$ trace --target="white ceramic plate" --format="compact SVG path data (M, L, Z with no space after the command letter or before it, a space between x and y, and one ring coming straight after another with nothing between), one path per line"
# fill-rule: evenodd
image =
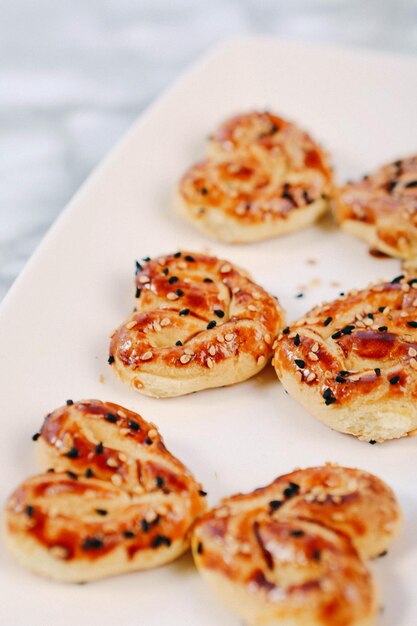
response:
M389 555L374 564L382 590L383 610L380 626L408 626L417 623L415 576L417 569L417 466L416 439L408 439L372 446L332 431L315 420L284 393L271 367L250 381L234 387L202 392L183 398L159 400L142 397L120 383L106 364L109 332L127 317L131 309L134 260L186 247L198 251L207 250L249 269L262 285L280 298L291 320L325 298L334 298L340 290L366 285L370 280L400 274L397 261L373 259L364 244L342 233L326 222L285 238L250 245L228 246L207 240L173 215L171 197L176 181L185 168L202 155L206 136L225 116L254 108L269 108L304 125L331 151L340 180L363 174L379 164L416 151L417 61L373 53L250 38L227 43L195 66L145 114L85 184L55 224L3 303L0 324L1 503L22 479L37 472L31 436L39 427L44 415L70 398L96 397L125 405L158 424L170 449L183 460L207 488L211 505L222 496L260 486L294 467L320 464L328 460L371 470L387 480L396 491L405 512L406 528ZM37 578L14 564L1 546L0 575L0 624L33 626L83 624L236 626L240 621L226 611L201 581L188 554L170 566L81 586L60 585ZM305 290L304 298L294 298L300 290Z

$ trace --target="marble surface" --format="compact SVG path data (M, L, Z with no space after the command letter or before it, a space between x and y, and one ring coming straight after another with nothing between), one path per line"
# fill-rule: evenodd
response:
M199 55L221 40L231 36L250 33L273 35L307 41L324 41L417 54L417 0L59 0L3 0L0 27L0 297L1 300L54 219L88 174L143 109Z

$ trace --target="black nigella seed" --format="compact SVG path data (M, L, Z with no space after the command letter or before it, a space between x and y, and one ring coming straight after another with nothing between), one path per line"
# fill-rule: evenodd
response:
M78 480L78 475L70 470L69 470L66 472L68 477L74 480Z
M47 473L55 473L55 469L53 468L48 468Z
M105 418L105 420L111 423L116 423L117 421L117 416L112 413L106 413Z
M91 537L84 540L82 544L82 549L86 551L91 550L100 550L103 546L103 541L100 539L95 537Z
M74 404L73 400L69 399L67 400L66 401L66 405L69 406L73 405Z
M385 332L389 329L388 328L387 326L380 326L382 327L378 327L378 331Z
M388 553L388 551L386 550L384 551L383 551L377 556L379 557L383 557L387 555Z
M328 326L331 322L332 320L332 316L331 318L330 316L326 318L323 323L324 326Z
M144 257L141 259L145 262L147 262L151 261L151 258L148 256Z
M298 484L293 482L289 482L289 486L288 487L284 489L283 493L286 498L289 498L294 496L299 492L300 488Z
M381 369L379 368L375 368L374 370L376 375L379 376L381 375Z
M203 490L199 490L199 492L198 492L200 496L205 497L207 496L207 492Z
M288 326L286 327L282 330L283 335L284 334L289 334L290 332L290 327Z
M86 473L85 471L85 476L86 478L90 478L94 477L94 474L91 468L87 468Z
M269 502L269 506L272 512L273 511L278 510L282 505L282 501L278 500L273 500Z
M201 194L203 195L207 195L208 191L206 187L202 187L200 190Z
M171 540L167 536L161 535L156 535L152 541L151 544L152 548L157 548L163 545L167 546L168 548L171 544Z
M141 522L141 530L145 533L147 533L149 531L150 525L146 520L147 519L142 519Z
M95 510L98 515L105 516L108 514L108 511L105 509L100 508L96 508Z
M111 354L108 358L108 362L109 364L113 364L115 360L114 356L112 355Z
M208 283L213 283L213 280L210 278L205 278L204 277L203 282Z
M349 375L349 371L342 370L338 372L339 375L343 377L345 377Z
M337 383L346 383L346 379L340 376L336 376L335 380L336 380Z
M202 542L199 542L197 546L197 552L200 556L203 552L203 546Z
M183 290L179 289L178 288L175 292L178 296L182 296L184 294Z
M175 345L177 346L181 346L184 344L179 340L178 340Z
M340 338L342 334L341 331L337 331L331 335L332 339L336 339Z
M368 313L367 316L368 318L373 320L374 318L374 314L372 313Z
M377 443L376 440L371 439L368 443L372 445L375 445Z
M214 310L215 315L219 317L219 318L223 318L225 314L223 310L215 309L217 310Z
M290 535L294 537L301 537L305 535L304 531L300 530L295 530L291 531Z
M344 335L350 335L354 329L356 327L353 325L348 325L341 329L341 333Z
M66 457L71 458L76 458L79 456L79 452L77 448L76 447L72 447L65 455Z
M320 550L313 550L312 555L313 560L318 561L319 561L321 557L321 553Z
M339 293L339 296L343 297L345 295L345 291L344 293L343 291Z
M335 397L332 397L325 399L325 403L327 407L328 406L336 402L336 398Z
M400 376L396 375L398 376L394 376L389 379L390 384L393 385L398 384L396 383L400 382Z
M185 316L189 314L190 312L191 311L187 308L185 308L183 309L179 312L180 317L181 316Z
M181 257L181 252L178 252L173 255L176 259L177 258Z
M136 421L130 420L128 421L128 425L131 430L138 431L140 430L140 426Z
M195 262L195 258L190 255L186 255L185 258L186 261L191 262Z
M156 479L156 484L158 488L162 488L164 486L165 482L163 478L159 476L157 476Z
M408 284L411 286L416 283L417 283L417 278L414 278L410 280L409 279Z
M216 326L216 322L215 320L211 320L207 325L207 329L211 329L215 327Z
M378 308L379 312L383 313L385 311L386 307L387 306L382 306Z
M294 338L294 344L295 346L299 346L300 344L300 338L298 334L296 334Z
M417 321L408 321L407 324L407 326L414 328L417 328Z
M162 274L166 275L164 276L168 275L169 271L169 269L167 268L165 268L162 270Z
M406 188L410 188L417 187L417 180L416 180L408 182L403 186Z
M168 281L171 285L172 284L176 282L178 282L178 278L177 276L173 276L168 279Z
M147 445L151 445L153 442L151 438L150 437L146 437L145 442Z
M137 273L143 269L142 265L136 260L135 262L136 272Z
M304 294L303 293L299 293L294 296L299 299L304 297Z
M32 436L32 440L35 441L37 441L39 439L40 435L40 433L36 433Z
M304 368L305 366L305 361L301 359L295 359L295 361L296 365L300 368Z
M396 277L391 281L391 284L395 284L400 282L404 277L404 275L400 275Z
M141 289L138 287L137 286L135 293L135 298L139 298L141 293Z
M27 516L32 517L34 513L34 507L31 505L27 505L25 509L25 512Z
M135 533L134 532L129 530L125 530L124 532L123 530L123 536L127 539L131 539L135 537Z
M97 454L99 455L103 453L103 443L101 442L99 442L96 447L95 450L95 454Z
M325 398L326 399L331 397L332 393L330 388L326 388L324 392L323 393L323 398Z

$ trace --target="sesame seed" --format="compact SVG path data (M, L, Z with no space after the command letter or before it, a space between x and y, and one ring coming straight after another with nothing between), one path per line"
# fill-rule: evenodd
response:
M319 357L313 352L309 352L308 355L309 359L313 361L318 361L319 359Z
M411 347L410 347L408 351L408 355L411 357L416 357L417 355L417 350Z
M220 268L220 273L225 274L223 273L228 273L232 270L232 266L230 264L226 263L227 264L223 264Z
M316 378L316 374L313 372L311 372L307 377L307 382L311 382L315 380Z
M216 352L216 347L213 345L211 345L208 350L208 351L211 356L215 356ZM417 352L416 353L417 355Z
M207 329L211 329L215 327L217 323L215 320L211 320L207 325Z
M145 284L150 282L150 278L149 277L145 275L142 275L138 277L138 281L142 284Z
M192 349L188 347L187 347L185 348L184 349L184 353L190 355L190 356L194 356L195 354L193 350L194 349Z
M65 559L68 557L69 553L67 548L63 546L58 545L54 545L49 548L49 553L55 558L61 559Z
M187 264L185 263L187 262L182 261L178 262L178 268L183 269L187 269Z
M224 338L223 335L219 334L215 336L217 337L216 338L219 343L223 343L224 342Z
M224 337L224 338L226 342L230 342L235 338L235 334L231 333L227 333Z
M153 353L151 351L147 351L140 357L142 361L150 360L153 356Z
M214 364L213 358L212 360L210 357L207 357L206 362L207 365L210 369L213 368Z
M183 354L182 356L181 354L180 361L183 365L184 364L188 363L191 359L191 356L186 354Z
M409 362L410 366L414 369L417 369L417 359L413 358L411 358Z
M257 311L257 307L255 305L249 304L248 306L248 310L253 311L251 312L255 312Z
M113 473L111 477L111 481L115 486L119 486L120 487L122 483L122 477L117 473Z
M170 325L170 323L171 323L169 318L164 318L160 321L160 325L163 327Z
M263 338L265 342L265 343L270 344L271 342L271 338L270 334L266 333L268 334L264 334Z
M116 468L118 467L118 463L117 460L112 457L111 457L107 459L106 464L109 467Z
M128 329L132 329L135 325L136 327L137 321L135 320L134 320L130 321L130 322L126 324L126 328Z
M260 355L257 360L257 364L260 365L262 365L266 360L266 359L264 355Z
M178 295L177 294L173 292L169 292L168 294L167 292L167 299L171 300L175 300L178 299Z
M302 382L303 376L301 370L296 370L295 375L295 380L300 383Z
M151 428L148 432L148 436L151 437L157 437L158 433L156 429L155 428Z
M252 297L256 300L257 300L261 299L262 295L258 292L254 291L252 294Z

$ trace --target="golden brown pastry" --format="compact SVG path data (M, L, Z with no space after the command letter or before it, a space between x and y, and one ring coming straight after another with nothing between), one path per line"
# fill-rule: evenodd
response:
M405 436L417 428L417 279L410 276L398 276L390 282L376 284L364 290L354 291L330 303L319 306L284 330L275 347L274 365L278 376L288 393L298 400L311 414L332 428L372 443Z
M136 277L137 309L114 333L111 340L109 361L122 380L144 394L159 397L168 397L182 395L207 388L229 385L242 381L258 373L266 364L272 355L272 344L284 322L284 312L277 301L249 278L247 274L229 262L202 254L180 252L148 261L143 267L139 265Z
M204 492L183 464L168 452L155 426L145 421L137 414L115 404L88 400L69 404L47 416L40 433L34 436L45 473L29 478L18 487L7 502L5 520L5 543L21 565L35 573L64 582L82 582L131 571L155 567L174 560L188 548L191 529L196 518L205 511Z
M284 234L304 227L312 223L328 209L328 198L332 185L332 172L327 156L308 134L296 125L268 112L253 112L233 117L220 126L210 138L206 159L190 168L181 179L176 196L176 205L180 214L202 231L218 239L233 243L256 241Z
M385 551L391 544L401 526L401 512L392 490L377 477L360 470L327 465L293 472L278 478L271 484L246 495L240 494L223 500L219 507L207 513L196 525L192 540L192 550L197 567L205 579L220 595L226 604L250 625L276 626L370 626L375 623L378 605L373 577L363 560Z
M333 205L335 216L345 230L367 241L371 247L391 256L400 258L408 262L409 266L417 266L417 155L384 166L358 182L346 184L335 191Z

